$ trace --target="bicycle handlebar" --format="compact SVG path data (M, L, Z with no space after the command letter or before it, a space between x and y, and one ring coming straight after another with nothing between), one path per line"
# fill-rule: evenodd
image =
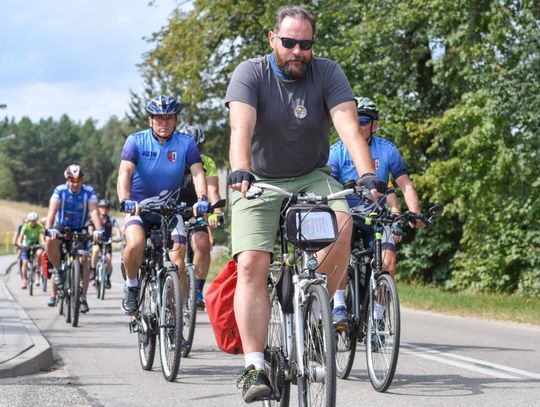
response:
M318 195L309 192L305 193L293 193L279 187L270 184L262 183L253 183L246 194L246 199L254 199L262 195L265 190L273 191L290 199L294 202L313 203L313 204L324 203L328 201L342 199L349 195L353 194L356 192L354 188L345 189L329 195Z

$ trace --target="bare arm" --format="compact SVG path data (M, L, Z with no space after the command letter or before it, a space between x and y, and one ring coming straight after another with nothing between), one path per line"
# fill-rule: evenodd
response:
M130 161L122 160L120 164L118 177L117 182L117 194L120 203L123 200L131 198L131 188L132 178L136 168L135 164Z
M46 221L45 224L45 228L48 229L52 228L54 225L54 223L56 215L60 208L60 202L58 201L51 201L49 205L49 208Z
M360 176L366 173L370 173L375 174L375 168L369 151L369 147L366 141L362 136L360 132L360 127L358 121L358 115L354 101L342 103L334 107L330 112L333 123L339 135L351 157Z
M197 197L201 197L203 195L208 196L207 189L206 179L202 163L197 163L190 166L190 170L192 175L193 182L197 196Z
M216 176L212 176L210 177L206 177L207 186L208 192L208 198L211 203L215 203L221 199L221 197L219 191L219 184L218 177ZM221 213L221 208L217 208L214 212L217 213Z
M231 133L229 158L232 171L243 169L243 170L251 171L251 140L257 119L256 109L246 103L240 102L229 102L229 109ZM241 191L244 195L248 188L248 182L244 181L240 184L231 185L231 188Z
M412 212L417 213L421 213L420 202L418 195L412 182L407 174L403 174L396 179L395 180L403 194L406 203L408 208ZM425 224L417 220L415 226L415 227L422 228L426 226Z
M95 230L99 230L102 229L102 224L101 219L98 212L98 206L97 202L94 202L89 204L88 208L89 210L89 214L95 228Z
M395 192L391 192L387 194L387 196L386 200L392 214L399 214L401 213L401 209L400 204L397 198L397 196Z

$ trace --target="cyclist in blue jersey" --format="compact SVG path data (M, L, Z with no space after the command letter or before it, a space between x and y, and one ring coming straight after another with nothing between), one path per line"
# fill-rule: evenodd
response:
M49 202L49 209L45 226L49 235L46 239L46 246L45 251L48 258L53 267L50 271L56 274L53 281L52 294L48 304L53 307L56 303L56 296L58 285L63 280L62 276L60 250L61 240L57 239L58 234L68 228L72 231L80 232L86 229L89 216L95 224L94 238L100 237L102 225L97 210L97 197L93 187L83 183L84 172L79 165L73 164L68 166L64 172L66 183L57 186L54 190ZM81 301L80 311L86 314L89 310L86 298L89 280L88 252L83 257L83 290ZM89 251L89 242L87 249Z
M410 179L404 162L396 147L389 141L374 135L379 129L379 113L374 102L368 98L356 97L361 133L368 143L370 151L376 170L376 175L387 184L391 176L402 192L409 211L416 213L421 213L420 202L415 187ZM350 180L358 180L359 176L347 150L342 142L338 142L331 146L328 164L332 170L332 176L342 184ZM382 245L383 269L394 276L396 269L396 249L394 239L398 242L401 238L401 230L397 228L391 231L388 225L384 231ZM343 280L334 296L334 308L333 315L334 323L339 324L344 323L348 318L344 295L346 281ZM376 208L373 202L361 201L359 197L353 196L348 198L349 206L368 213ZM371 244L374 238L374 229L368 225L354 225L359 228L365 241ZM422 228L427 225L418 220L412 227ZM399 214L399 206L392 204L392 210ZM379 201L380 206L384 206L386 198L382 197Z
M186 166L190 169L198 199L194 206L197 213L204 214L209 210L206 181L201 158L194 140L190 135L175 131L180 103L173 98L166 96L160 96L151 100L147 106L150 128L133 134L127 138L122 151L117 186L117 190L121 211L128 213L125 222L125 232L126 246L123 253L123 261L126 274L126 283L122 308L129 316L136 312L136 304L139 288L137 273L143 259L146 233L152 225L161 223L159 217L153 216L139 215L139 204L169 202L172 198L177 200L184 180L184 174ZM177 266L181 280L184 276L184 258L186 238L182 220L180 216L172 230L173 247L170 253L171 261Z
M103 232L100 241L107 242L104 246L106 257L106 273L107 279L105 284L107 289L111 289L110 275L111 277L113 269L112 264L112 242L108 242L109 240L116 241L121 240L121 230L115 218L109 215L110 207L110 202L106 199L101 199L98 203L98 211L102 222ZM101 247L98 240L94 240L92 245L91 264L91 279L95 279L96 267L101 249ZM91 220L88 225L88 229L93 232L95 228Z

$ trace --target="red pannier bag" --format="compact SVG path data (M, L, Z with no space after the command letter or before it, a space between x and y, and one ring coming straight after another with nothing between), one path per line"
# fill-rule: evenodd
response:
M234 354L242 354L243 352L241 340L234 313L234 298L237 280L237 267L235 261L231 259L209 286L205 296L205 301L206 307L218 347L224 352Z
M44 251L41 256L41 260L42 272L45 278L49 279L49 264L48 259Z

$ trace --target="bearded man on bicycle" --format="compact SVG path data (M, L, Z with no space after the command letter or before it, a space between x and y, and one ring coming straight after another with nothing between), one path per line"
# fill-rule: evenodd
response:
M44 246L45 241L44 239L45 229L38 221L39 215L35 212L30 212L26 218L26 223L24 223L19 234L17 242L18 245L21 249L22 271L21 278L21 288L26 290L27 282L27 274L29 255L30 245L36 244ZM36 276L36 285L39 285L39 278L37 278L40 272L41 258L43 251L42 249L37 249L34 254L36 267L35 272Z
M121 235L121 231L115 218L109 215L110 207L110 202L106 199L101 199L98 203L98 210L103 228L103 232L100 238L101 241L105 242L104 247L106 258L106 272L107 280L105 285L107 289L111 289L110 277L112 273L112 244L109 240L113 238L120 239ZM92 245L91 268L91 278L95 278L95 271L97 263L101 250L100 241L95 240ZM96 229L91 221L88 226L90 231Z
M48 232L45 251L47 256L53 267L52 271L56 277L53 281L52 293L48 305L55 306L58 286L63 280L61 265L61 255L60 250L61 240L56 238L68 228L73 232L81 232L87 229L88 218L91 218L95 225L94 238L98 238L101 233L102 224L97 211L97 198L94 188L87 184L83 184L84 172L79 165L73 164L67 167L63 173L67 183L56 186L50 199L48 214L45 226ZM82 265L83 271L83 292L81 298L80 312L85 313L89 310L86 298L89 280L88 252L90 248L90 241L87 242L87 252L83 257Z
M193 138L186 134L176 131L177 117L181 108L180 103L170 96L160 96L151 100L147 106L150 128L133 134L128 137L123 147L117 185L117 192L120 203L120 210L127 213L125 223L125 236L126 244L123 254L123 262L126 274L126 283L122 305L125 314L132 315L137 311L137 300L139 291L138 270L142 262L147 233L153 225L160 225L160 216L139 215L139 205L154 203L166 203L173 199L177 200L183 183L186 165L191 170L198 200L195 205L196 211L202 214L208 212L207 187L201 157ZM173 248L169 253L172 261L177 267L180 277L184 276L184 260L186 237L182 217L178 216L172 232Z
M226 95L226 103L230 111L231 140L230 145L230 163L232 170L228 182L234 190L232 212L232 249L238 263L238 278L234 303L235 314L245 355L244 384L242 394L244 401L249 403L271 394L272 390L265 372L263 351L268 327L270 308L267 287L267 276L277 230L282 199L276 195L254 200L241 199L251 184L256 181L273 184L292 192L308 191L320 195L327 195L343 189L330 175L330 170L325 166L328 160L330 120L352 154L352 158L364 182L376 197L387 186L375 176L367 143L360 135L353 94L345 75L336 62L312 56L316 20L313 14L301 7L285 6L277 12L274 28L267 34L273 53L243 62L234 71ZM319 271L326 274L328 290L331 296L345 274L350 253L351 222L347 204L342 201L333 201L328 204L336 213L340 234L335 244L318 254L321 264Z
M408 175L408 171L400 154L394 144L389 141L374 135L379 129L379 112L375 104L371 99L363 97L356 97L357 111L362 136L369 144L371 156L375 163L376 175L385 182L389 182L391 176L402 192L409 211L416 213L421 213L420 202L416 190ZM358 181L359 177L348 150L341 140L331 146L328 164L332 169L332 176L342 184L350 180ZM383 270L388 271L393 278L396 271L396 248L395 244L401 240L401 229L398 224L393 227L386 226L383 235L382 246ZM346 278L341 283L334 297L333 322L337 325L346 323L348 317L344 294ZM348 197L349 206L363 213L367 213L376 210L375 205L369 202L361 202L359 197ZM366 244L372 244L374 239L374 229L369 226L355 223L355 227L360 231ZM422 228L427 226L418 219L412 227ZM399 215L399 206L394 204L391 209L395 215ZM378 204L384 207L386 201L382 197Z

